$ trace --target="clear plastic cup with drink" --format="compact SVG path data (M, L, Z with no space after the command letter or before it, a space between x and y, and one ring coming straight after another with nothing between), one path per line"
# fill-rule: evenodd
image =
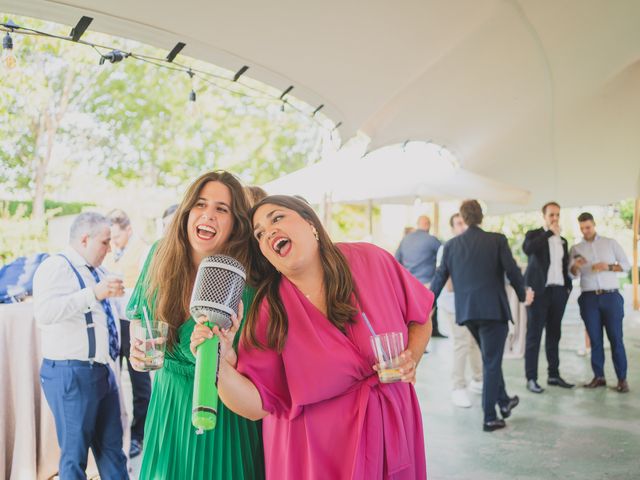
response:
M370 336L371 343L378 365L378 372L379 380L383 383L392 383L400 381L402 376L400 372L401 359L400 356L404 349L403 335L402 332L393 332Z
M157 370L163 367L166 346L166 342L169 326L167 323L161 321L153 320L148 321L144 320L132 320L130 326L131 342L140 350L144 353L144 357L142 369L146 371Z

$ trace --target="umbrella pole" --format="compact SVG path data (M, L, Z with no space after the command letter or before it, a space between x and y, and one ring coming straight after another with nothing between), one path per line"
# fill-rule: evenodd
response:
M634 215L633 220L633 254L632 277L633 301L633 306L634 310L640 310L640 304L638 290L639 286L638 257L638 246L640 226L640 196L635 201Z
M439 202L434 202L433 205L433 232L432 234L437 237L439 234L439 226L440 222L439 215L440 217L439 206Z

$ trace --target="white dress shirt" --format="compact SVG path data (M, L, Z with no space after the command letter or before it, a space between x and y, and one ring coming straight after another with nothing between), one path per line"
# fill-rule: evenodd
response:
M572 247L570 252L571 266L575 261L575 256L579 254L588 262L580 268L580 280L581 288L583 292L598 290L612 290L620 288L616 272L609 271L595 272L591 269L593 264L601 262L612 264L618 263L624 273L630 269L630 264L622 248L616 240L606 237L596 235L593 241L589 242L583 240Z
M91 310L96 340L96 348L95 361L105 364L110 363L107 318L101 303L94 297L93 286L97 283L88 268L86 260L73 248L69 247L62 253L71 261L85 283L85 288L81 290L78 279L65 259L57 255L52 255L43 262L36 271L33 284L34 312L37 325L42 330L41 343L43 357L52 360L88 360L89 350L85 313ZM104 273L97 269L100 278L104 278ZM116 318L116 326L120 339L119 324ZM116 311L112 302L112 311Z
M560 235L555 234L548 238L550 257L550 262L547 277L546 286L555 285L564 286L565 282L562 267L563 258L564 254L562 242ZM549 230L546 227L545 231Z

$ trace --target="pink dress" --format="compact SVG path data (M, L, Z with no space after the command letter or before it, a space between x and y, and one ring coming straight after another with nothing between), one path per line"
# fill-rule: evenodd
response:
M259 391L265 410L270 413L263 421L263 435L267 478L275 480L326 479L426 479L426 467L421 414L414 387L407 383L381 384L372 368L375 360L369 338L370 333L359 311L355 324L349 326L345 336L290 282L283 277L280 287L280 294L289 319L286 345L281 354L269 349L262 350L240 345L238 370L252 380ZM401 331L407 344L408 322L426 323L432 306L433 294L383 250L370 243L337 244L348 262L360 296L360 311L364 311L376 333ZM266 344L266 327L269 320L269 310L265 300L261 306L257 332L260 340Z

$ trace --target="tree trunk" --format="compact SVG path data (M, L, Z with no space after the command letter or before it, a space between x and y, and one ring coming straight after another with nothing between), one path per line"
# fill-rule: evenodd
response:
M36 149L37 154L35 170L34 186L33 209L32 217L35 219L40 219L44 218L45 208L45 190L46 174L51 158L54 144L55 134L57 127L54 120L49 113L44 113L44 133L42 137L46 144L44 152L40 153L41 149Z
M40 219L44 218L45 210L45 192L47 172L49 167L55 143L55 138L57 131L68 108L74 77L74 72L72 68L68 68L65 79L63 90L58 105L56 105L55 98L52 98L47 107L46 111L42 112L41 123L37 137L34 179L33 209L32 218L36 219ZM39 148L40 139L47 144L43 146L43 149Z

